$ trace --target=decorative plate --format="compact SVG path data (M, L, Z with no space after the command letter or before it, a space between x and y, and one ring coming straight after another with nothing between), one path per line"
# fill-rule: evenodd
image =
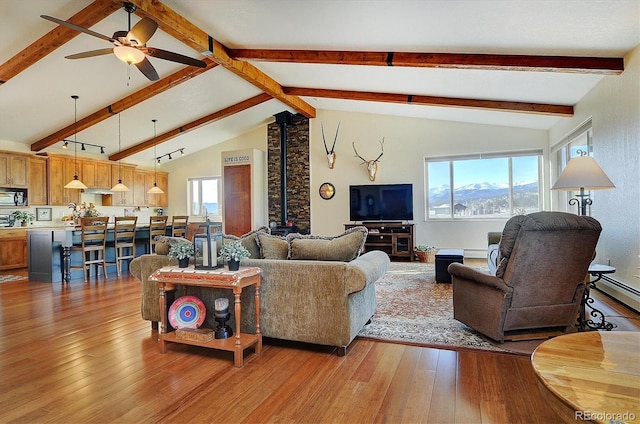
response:
M200 327L204 321L206 316L206 309L204 303L198 298L194 296L182 296L174 301L169 310L168 317L171 326L176 329L183 329L185 328L196 329Z

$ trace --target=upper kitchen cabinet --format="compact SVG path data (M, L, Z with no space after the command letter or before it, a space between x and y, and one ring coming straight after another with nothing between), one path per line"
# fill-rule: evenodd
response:
M135 167L131 165L112 164L111 169L111 187L115 186L121 179L123 184L129 188L129 191L121 192L114 192L102 196L102 202L103 206L134 206L134 175Z
M63 187L77 175L76 164L75 160L71 157L50 155L48 160L49 176L49 205L55 205L66 206L72 202L78 204L80 201L80 196L81 190L75 189L66 189ZM80 162L78 162L78 170L79 172Z
M145 206L168 207L168 173L158 171L156 176L155 171L136 170L134 174L134 202L136 206ZM150 188L154 186L154 183L165 192L162 194L151 194L147 193Z
M47 158L36 156L29 157L29 205L48 205L47 171Z
M0 152L0 187L23 188L27 189L29 182L29 155L25 155L7 152Z
M110 162L102 161L95 161L83 159L84 160L78 161L82 171L80 177L81 181L90 189L102 189L109 190L111 187L111 171L112 165Z

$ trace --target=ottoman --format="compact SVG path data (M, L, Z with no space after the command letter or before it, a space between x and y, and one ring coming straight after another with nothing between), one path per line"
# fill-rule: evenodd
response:
M440 249L435 255L435 279L437 283L451 283L451 276L447 269L450 264L454 262L463 263L464 249Z

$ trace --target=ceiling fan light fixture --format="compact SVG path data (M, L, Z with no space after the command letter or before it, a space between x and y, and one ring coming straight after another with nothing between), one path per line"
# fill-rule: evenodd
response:
M116 46L113 50L114 54L122 61L130 65L139 63L143 61L146 55L141 51L133 47L125 46Z

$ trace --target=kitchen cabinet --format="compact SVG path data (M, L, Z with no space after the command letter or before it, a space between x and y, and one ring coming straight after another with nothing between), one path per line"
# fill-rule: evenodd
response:
M112 165L110 162L86 160L84 159L78 162L81 167L81 175L79 176L81 180L88 188L95 189L105 189L107 190L111 188L111 169Z
M47 174L47 159L43 157L33 156L29 158L29 187L28 198L29 204L33 206L40 205L48 205Z
M21 188L28 188L29 180L29 155L14 154L6 152L0 152L0 187Z
M134 175L135 167L128 165L111 164L111 187L117 184L119 179L122 179L122 183L128 187L130 191L124 192L112 192L112 194L102 196L102 202L103 206L135 206L134 197Z
M134 202L136 206L143 206L164 207L168 206L168 173L164 172L157 172L157 178L153 171L140 170L136 170L134 174ZM163 190L165 194L147 194L148 190L154 185L154 182L157 182L157 186Z
M75 189L65 189L64 187L76 174L76 166L74 158L63 156L50 156L48 160L49 184L49 205L55 205L66 206L72 202L78 204L80 203L80 196L81 190ZM80 161L78 161L78 168L80 165Z
M27 233L26 229L8 229L6 230L0 230L0 270L3 270L27 267Z

